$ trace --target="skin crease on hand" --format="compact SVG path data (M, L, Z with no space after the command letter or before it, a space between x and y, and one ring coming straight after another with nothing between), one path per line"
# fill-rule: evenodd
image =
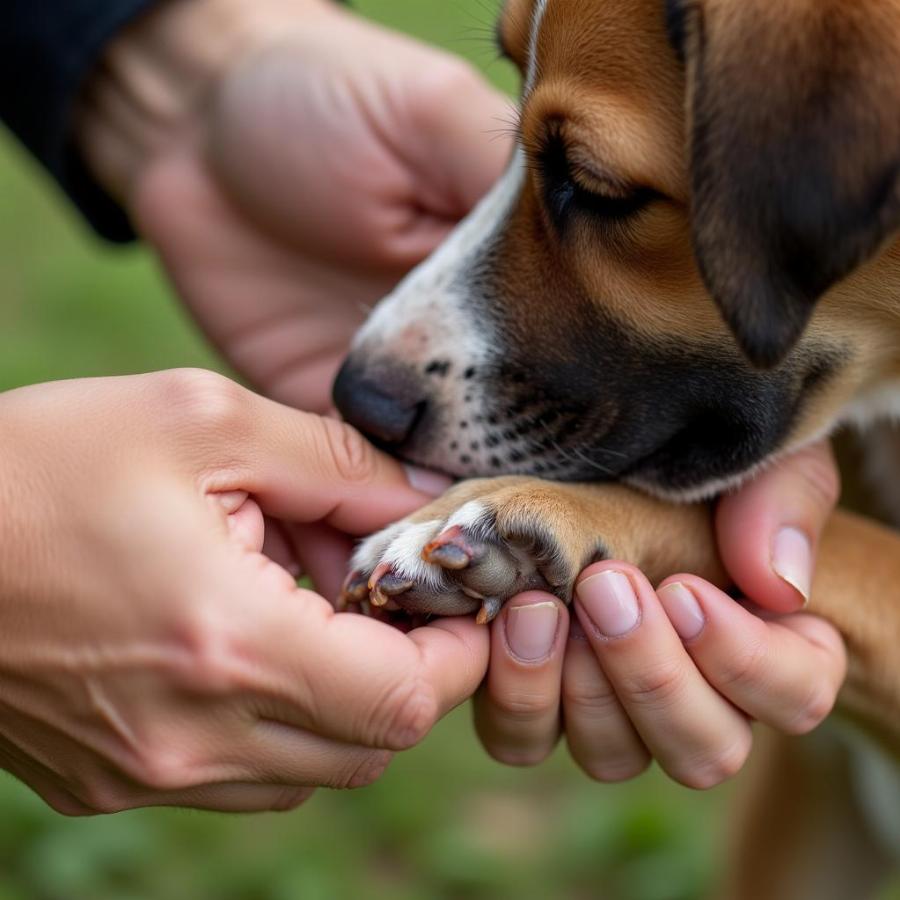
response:
M370 24L323 0L169 0L116 40L84 91L75 130L84 156L105 186L129 208L140 234L153 245L188 308L232 364L264 392L291 406L327 412L331 379L369 305L383 295L408 268L432 250L502 170L511 147L489 136L509 114L509 103L457 59ZM655 754L676 778L703 787L732 773L748 747L746 713L782 724L794 705L795 721L813 722L833 701L843 668L839 637L826 624L805 616L792 627L800 670L770 650L785 643L753 616L743 644L729 643L725 612L733 603L685 575L711 627L704 638L678 647L659 616L673 612L632 572L644 610L663 611L624 642L597 642L579 625L569 630L570 614L544 595L525 599L544 611L514 614L519 597L493 625L491 672L476 704L478 732L494 757L519 764L541 760L559 739L563 710L568 742L575 758L591 776L612 781L638 773ZM736 580L759 605L779 612L795 612L801 604L797 534L809 536L808 568L834 493L814 486L835 479L827 457L813 479L791 460L720 504L717 524L722 552ZM350 541L340 528L268 518L265 530L265 552L294 570L299 557L325 592L331 594L344 568ZM662 645L669 649L670 671L691 689L671 693L658 711L665 730L649 726L634 707L635 681L625 678ZM729 716L722 709L727 674L710 634L737 659L756 651L765 664L746 675L747 690ZM246 545L259 544L259 513L249 502L232 525ZM789 580L775 570L774 540L784 527L790 530ZM704 743L692 707L715 711L723 731ZM829 674L823 695L798 699L796 692L821 665ZM547 652L525 659L512 648L518 639L533 654L542 640ZM614 653L620 667L611 676L608 655Z
M406 634L363 616L336 615L325 599L299 587L286 571L261 553L263 513L309 523L319 520L341 535L371 530L421 504L426 496L409 486L406 471L342 424L280 406L209 372L188 371L38 385L0 395L6 449L0 462L0 708L0 763L62 813L85 814L151 805L182 805L224 810L286 809L304 801L313 786L354 787L377 779L395 751L420 740L436 719L473 692L487 668L487 633L467 620L438 623Z

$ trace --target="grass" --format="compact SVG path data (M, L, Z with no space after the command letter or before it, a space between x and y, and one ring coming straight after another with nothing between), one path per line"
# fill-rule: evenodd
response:
M465 708L446 719L421 746L397 759L380 784L352 793L319 792L304 808L291 814L242 817L169 810L143 810L105 818L71 820L55 815L14 779L0 774L0 900L352 900L439 900L443 898L606 898L610 900L689 900L700 896L714 873L722 842L722 790L700 795L677 787L655 771L625 786L596 786L579 773L561 748L550 762L535 770L515 770L492 763L478 746ZM147 252L140 248L109 249L91 238L44 177L10 141L0 142L0 389L57 378L136 372L182 365L221 366L180 309ZM420 0L359 0L358 7L367 14L469 56L499 84L511 90L514 77L489 44L495 5L488 0L424 3Z

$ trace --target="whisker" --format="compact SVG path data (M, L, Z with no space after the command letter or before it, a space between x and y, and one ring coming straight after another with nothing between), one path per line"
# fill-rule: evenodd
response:
M612 470L586 455L576 447L568 448L563 448L554 437L548 425L540 418L531 417L532 424L537 424L544 428L555 450L567 461L571 463L582 462L607 475L615 474ZM597 448L602 452L623 457L626 455L603 448Z

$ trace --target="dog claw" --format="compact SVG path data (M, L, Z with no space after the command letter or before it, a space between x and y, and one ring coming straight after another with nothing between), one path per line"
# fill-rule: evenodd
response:
M402 578L392 572L389 565L382 564L376 568L368 583L370 603L377 608L386 608L390 610L398 610L399 606L390 599L407 592L415 586L415 581Z
M484 598L481 608L476 617L476 624L483 625L490 623L499 613L503 605L503 601L496 597Z
M454 517L400 523L391 530L367 539L354 556L354 570L345 583L342 596L345 603L356 603L361 612L391 624L402 622L404 627L415 627L422 617L472 615L479 624L488 624L496 618L508 598L528 589L551 589L540 567L552 554L527 537L501 529L489 507L481 505Z
M467 538L462 528L457 525L445 530L423 548L421 555L425 561L453 571L459 571L467 568L482 555L482 548L473 546Z
M456 545L448 543L434 548L426 547L422 554L423 560L449 570L458 571L467 568L471 562L471 556L462 548Z
M337 606L339 610L345 610L350 604L357 605L368 599L369 593L367 580L364 574L357 570L350 573L345 580L338 601Z

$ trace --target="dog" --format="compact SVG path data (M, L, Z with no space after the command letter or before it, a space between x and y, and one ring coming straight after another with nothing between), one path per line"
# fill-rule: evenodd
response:
M343 599L418 614L471 614L489 622L512 594L539 586L569 602L578 573L594 559L617 558L636 563L653 579L688 570L727 586L715 548L709 500L781 456L851 423L867 427L900 414L900 240L900 2L893 0L506 0L498 29L500 46L524 76L517 150L505 176L442 246L377 306L359 334L334 385L335 402L346 419L397 456L465 478L441 498L358 546ZM775 739L742 821L744 843L725 897L793 900L866 897L900 841L900 534L847 512L837 512L823 537L810 609L834 622L848 641L851 669L838 705L854 729L850 738ZM881 478L896 480L900 457L881 451ZM900 503L890 513L900 527Z

